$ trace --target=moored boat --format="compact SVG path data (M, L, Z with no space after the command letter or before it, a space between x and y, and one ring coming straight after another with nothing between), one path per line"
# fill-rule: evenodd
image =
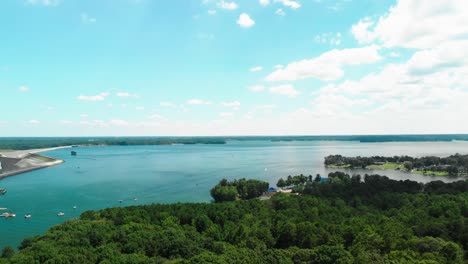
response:
M26 219L30 219L32 216L29 214L27 214L23 217Z
M0 195L3 195L7 193L7 190L5 189L0 188Z
M60 212L56 215L60 217L61 217L65 215L63 212Z

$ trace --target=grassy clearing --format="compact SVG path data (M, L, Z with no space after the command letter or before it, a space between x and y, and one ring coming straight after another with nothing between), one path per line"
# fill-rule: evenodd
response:
M345 164L347 165L327 165L328 168L340 169L341 168L349 168L352 166L349 164Z
M449 173L445 171L425 171L413 170L412 173L424 175L431 176L449 176Z
M31 154L30 157L33 158L40 160L44 162L51 162L55 161L55 159L40 155L36 154Z
M365 168L369 169L373 169L390 170L397 170L395 169L405 170L405 166L404 168L403 164L395 163L384 163L386 164L378 165L370 165Z

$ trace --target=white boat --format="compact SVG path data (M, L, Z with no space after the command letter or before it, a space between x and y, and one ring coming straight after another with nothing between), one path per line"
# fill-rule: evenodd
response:
M26 219L28 219L32 217L30 214L27 214L23 217Z
M134 201L138 201L138 198L134 198Z
M73 209L77 209L77 206L73 206Z
M1 213L0 217L4 217L7 218L12 217L16 217L16 214L12 213L8 213L6 212L2 214Z
M65 215L63 212L60 212L56 215L60 217L61 217Z

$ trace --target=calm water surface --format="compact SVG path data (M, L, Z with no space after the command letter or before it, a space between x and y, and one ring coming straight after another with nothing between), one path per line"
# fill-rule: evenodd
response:
M398 155L425 156L429 155L446 156L457 153L468 154L468 142L378 143L338 142L278 142L258 141L240 142L234 141L224 145L132 146L86 147L75 148L79 156L70 156L70 148L48 152L43 154L65 160L64 164L12 177L0 181L0 187L8 189L8 193L0 198L0 207L7 207L18 216L14 219L0 219L0 247L7 245L17 246L24 238L40 234L53 225L72 218L77 218L83 211L110 207L140 204L186 202L210 202L209 189L223 178L255 178L265 180L274 186L279 178L299 174L325 175L330 171L323 167L323 157L332 154L340 154L350 156L369 156L376 155L389 156ZM395 171L367 171L360 172L385 174L394 179L410 179L423 182L435 180L453 181L457 178L445 178L416 175ZM31 214L32 218L27 220L22 217L26 214ZM57 212L65 212L65 217L58 217ZM120 199L124 200L123 204L118 203Z

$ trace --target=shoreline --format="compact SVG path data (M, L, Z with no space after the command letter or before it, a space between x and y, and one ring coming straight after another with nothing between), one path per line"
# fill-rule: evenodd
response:
M4 167L0 169L0 180L17 175L40 169L46 168L58 165L64 163L64 160L54 158L38 154L38 153L56 150L59 149L70 148L73 146L62 146L60 147L38 149L7 151L0 152L0 166L2 163Z

